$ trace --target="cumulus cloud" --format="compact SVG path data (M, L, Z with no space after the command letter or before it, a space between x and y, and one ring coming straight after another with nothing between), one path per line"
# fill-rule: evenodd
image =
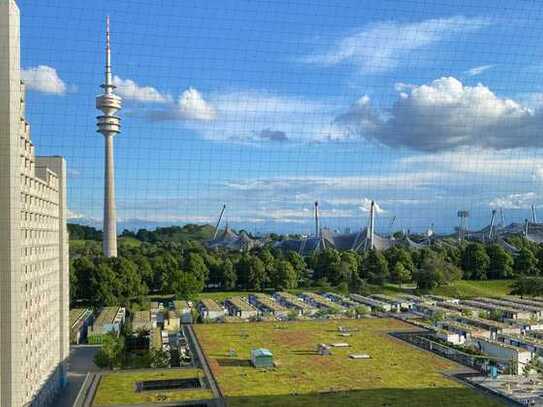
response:
M495 65L484 65L480 66L474 67L466 71L465 73L470 76L475 76L479 75L484 72L490 69L495 67Z
M490 24L491 20L483 18L469 18L461 16L456 17L432 19L414 23L401 23L394 21L379 22L368 25L361 30L345 37L336 42L333 46L323 52L310 55L304 58L304 62L328 66L344 63L349 63L355 65L364 73L383 73L394 69L414 51L429 47L438 42L459 34L476 31Z
M122 97L127 100L144 103L164 103L171 102L172 99L170 95L162 93L155 88L150 86L142 86L130 79L123 79L117 76L114 76L113 81L114 85L117 87L116 92Z
M216 116L216 110L206 102L200 92L193 88L189 88L180 95L178 102L178 109L180 116L188 120L212 121Z
M67 85L60 77L56 69L45 65L41 65L21 70L21 76L26 85L27 89L47 94L56 95L64 95L67 91Z
M217 117L216 109L209 103L205 99L198 89L190 88L183 91L176 102L169 100L163 108L159 110L149 110L144 112L144 117L152 121L194 121L207 122L212 121Z
M511 99L499 97L484 85L466 86L453 77L443 77L430 83L415 87L408 93L402 92L392 107L386 120L375 114L371 106L366 104L361 109L360 102L355 103L349 111L337 117L336 121L344 125L349 132L355 130L356 134L392 147L407 147L412 149L432 152L469 147L488 148L498 150L525 147L543 147L543 140L540 136L543 124L541 111L531 109Z
M530 207L538 198L536 192L528 192L524 193L511 194L506 196L494 198L489 204L492 208L517 209L526 209Z

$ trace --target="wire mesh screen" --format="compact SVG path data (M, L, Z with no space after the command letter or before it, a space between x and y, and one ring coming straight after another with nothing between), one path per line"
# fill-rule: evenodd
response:
M534 1L296 1L159 1L73 2L20 0L23 76L27 86L27 117L33 128L33 140L40 154L65 156L68 164L70 221L101 227L103 209L104 137L96 131L96 97L104 80L105 16L111 15L112 67L115 92L123 98L122 132L114 138L116 195L119 230L189 223L215 223L223 204L227 205L224 220L233 227L257 233L310 233L313 229L313 202L319 200L323 228L356 230L366 225L371 199L376 201L378 230L382 233L400 229L422 232L431 226L444 234L459 224L458 210L469 211L468 228L480 228L490 223L491 209L501 208L506 222L523 222L540 203L543 162L540 154L542 49L540 38L542 5Z

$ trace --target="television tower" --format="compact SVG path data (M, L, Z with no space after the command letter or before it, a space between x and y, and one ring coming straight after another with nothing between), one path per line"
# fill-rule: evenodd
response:
M103 249L105 257L117 257L117 242L115 192L114 157L113 139L116 134L120 133L120 118L115 114L122 109L122 99L113 92L115 88L112 78L111 61L110 26L110 20L107 16L106 25L106 52L105 75L105 82L102 86L104 93L96 97L96 108L104 114L97 117L97 132L101 133L105 139L105 179L104 202L103 231Z

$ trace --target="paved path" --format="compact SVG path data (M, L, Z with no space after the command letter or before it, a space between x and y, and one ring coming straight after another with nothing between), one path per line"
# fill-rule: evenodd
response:
M218 407L226 407L226 402L223 397L218 385L212 372L209 366L206 358L202 351L198 340L193 330L192 325L186 325L185 330L192 345L196 355L200 362L201 367L205 374L215 399L215 405Z
M88 372L94 372L99 370L93 361L95 355L99 348L96 346L83 346L75 345L70 348L69 364L67 377L68 379L68 384L61 394L60 393L53 405L56 407L72 407L86 376Z

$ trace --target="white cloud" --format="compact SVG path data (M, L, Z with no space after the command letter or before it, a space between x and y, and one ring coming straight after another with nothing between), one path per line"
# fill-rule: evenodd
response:
M509 195L495 198L488 204L493 208L516 209L528 209L539 198L535 192L528 192L526 193L511 194Z
M368 198L364 198L361 200L361 204L359 207L362 212L369 212L371 208L371 202L373 201ZM375 213L379 214L385 212L379 205L377 202L374 203Z
M209 122L214 121L217 115L216 108L204 98L202 94L196 89L192 88L188 88L180 94L176 103L170 98L162 109L158 110L147 110L142 113L144 117L152 121L180 121L185 122L190 121Z
M298 141L315 142L336 139L344 136L340 129L332 123L337 107L333 102L327 103L295 96L280 95L264 90L235 90L231 91L213 93L209 95L209 103L215 108L216 114L214 123L195 123L191 126L198 134L207 139L247 143L279 142Z
M460 81L452 77L444 77L414 88L408 93L402 93L391 108L388 120L381 119L369 105L361 109L358 102L346 113L337 117L336 121L345 126L349 133L365 137L393 147L407 147L412 149L432 152L458 149L464 147L474 147L486 149L505 149L543 146L543 140L540 136L543 122L542 111L531 109L511 99L498 97L488 88L481 84L472 87L463 85Z
M466 71L465 73L470 76L475 76L479 75L484 72L490 69L495 67L495 65L484 65L480 66L474 67Z
M59 76L56 69L45 65L41 65L21 70L21 76L26 85L27 89L47 94L58 95L64 95L67 90L67 85Z
M81 213L73 211L69 209L67 211L67 215L66 215L68 220L77 220L85 218L85 217L86 216Z
M155 88L150 86L141 86L131 79L123 79L117 76L114 76L113 81L114 85L117 87L116 92L122 97L127 100L144 103L165 103L173 101L170 95L162 93Z
M393 21L389 21L370 24L358 32L352 34L340 40L325 52L305 57L304 62L329 66L344 63L350 63L355 65L364 73L380 73L389 71L397 67L403 60L413 62L406 57L413 51L428 47L438 42L459 34L478 30L490 24L490 20L482 18L469 18L461 16L456 17L432 19L414 23L401 23Z
M537 179L543 180L543 157L534 157L533 152L518 150L514 152L510 150L495 151L478 148L464 148L456 151L449 151L430 154L426 153L409 156L401 159L400 162L407 167L414 166L419 169L423 166L434 169L436 171L453 171L458 174L469 175L495 176L503 179L513 177L523 177L527 178L530 173Z
M206 102L199 91L193 88L189 88L180 95L178 102L178 106L180 114L184 119L191 120L210 121L216 118L216 112L214 108Z

